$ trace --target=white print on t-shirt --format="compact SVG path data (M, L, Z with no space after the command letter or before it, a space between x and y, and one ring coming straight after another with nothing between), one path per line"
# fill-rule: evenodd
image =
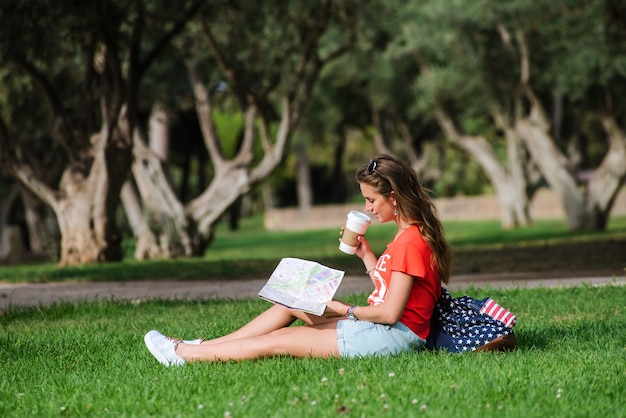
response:
M391 257L387 254L384 254L378 259L373 279L375 285L375 289L368 298L368 302L373 305L377 305L383 303L386 297L388 290L387 283L383 279L380 272L386 272L387 270L386 266L388 262Z

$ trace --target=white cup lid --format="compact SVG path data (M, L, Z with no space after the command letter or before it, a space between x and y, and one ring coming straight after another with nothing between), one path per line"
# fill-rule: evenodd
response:
M348 218L349 218L354 221L361 223L368 224L371 222L371 218L365 214L361 212L353 210L348 213Z

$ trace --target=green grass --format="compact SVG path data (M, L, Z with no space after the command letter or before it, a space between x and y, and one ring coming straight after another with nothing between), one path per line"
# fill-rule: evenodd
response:
M278 358L251 362L212 364L192 364L177 368L164 368L144 348L142 337L152 327L180 337L214 337L235 329L269 306L262 300L187 302L154 300L138 304L111 301L57 305L40 309L12 310L0 317L0 417L94 416L135 417L161 416L258 417L363 417L626 417L626 320L626 287L578 287L565 289L515 289L505 290L471 289L471 295L480 298L489 294L519 317L515 328L519 348L512 353L458 354L423 352L391 358L330 360ZM347 301L362 302L365 295L351 295Z
M345 255L338 250L338 228L307 231L283 232L272 232L264 230L262 217L243 218L240 230L232 231L220 224L216 239L203 258L151 261L140 262L132 259L132 245L129 240L127 248L128 258L123 262L94 265L74 266L61 268L52 263L0 267L0 281L11 282L37 282L75 280L203 279L222 278L263 277L268 276L283 256L311 259L344 270L349 274L361 274L363 266L357 257ZM449 222L445 224L447 238L458 256L458 265L452 270L460 273L484 271L496 267L492 259L502 262L502 256L492 255L483 262L477 260L476 249L498 249L553 246L565 243L583 243L626 239L626 217L613 217L606 231L585 233L568 231L561 220L542 220L529 227L503 231L498 221ZM374 251L379 254L394 234L393 225L373 225L366 233ZM503 265L500 270L513 271L515 266ZM473 266L465 267L467 258L471 259ZM598 260L599 264L606 264L606 260Z
M142 335L152 327L182 338L215 337L236 329L268 306L263 300L216 300L196 302L154 300L141 303L114 301L63 303L37 309L11 308L0 317L0 417L99 416L323 417L342 416L523 417L556 417L625 416L626 392L626 287L580 287L564 289L466 289L466 293L478 298L489 295L518 315L518 350L505 354L454 354L422 352L392 358L327 360L279 358L250 362L215 364L193 364L180 368L162 368L143 346ZM0 280L13 281L156 279L203 279L267 275L282 257L291 256L313 259L363 274L359 259L337 253L337 230L274 233L263 230L261 218L245 219L239 232L220 228L216 241L203 259L117 263L61 268L48 264L0 268ZM541 221L528 228L503 232L497 222L446 223L447 236L463 263L471 258L474 267L499 263L508 251L527 268L531 263L525 251L536 247L544 254L547 248L569 243L589 243L592 249L611 241L626 238L626 217L613 219L606 232L596 233L571 233L558 221ZM375 224L367 233L375 250L379 253L393 234L393 227ZM362 304L366 295L350 295L346 301ZM583 261L598 258L584 246ZM566 258L564 262L574 269L576 260Z

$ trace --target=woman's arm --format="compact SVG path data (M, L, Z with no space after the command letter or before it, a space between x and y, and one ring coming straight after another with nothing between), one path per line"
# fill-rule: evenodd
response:
M394 271L392 274L391 284L384 302L374 306L357 306L354 311L356 319L385 324L392 324L398 321L401 317L404 310L410 294L414 278L405 273ZM349 305L344 302L335 300L328 303L324 316L330 317L337 316L345 316Z
M373 252L367 240L364 236L359 236L358 239L360 243L355 253L359 258L361 258L364 265L365 271L372 281L374 281L371 277L371 272L375 267L378 260L376 256Z

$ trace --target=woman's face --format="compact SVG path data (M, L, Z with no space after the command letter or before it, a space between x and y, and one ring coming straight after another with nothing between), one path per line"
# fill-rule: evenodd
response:
M385 199L382 195L378 193L374 187L364 183L360 183L360 189L365 201L365 209L373 214L380 223L383 223L396 220L396 216L393 214L395 202L393 195L388 199Z

